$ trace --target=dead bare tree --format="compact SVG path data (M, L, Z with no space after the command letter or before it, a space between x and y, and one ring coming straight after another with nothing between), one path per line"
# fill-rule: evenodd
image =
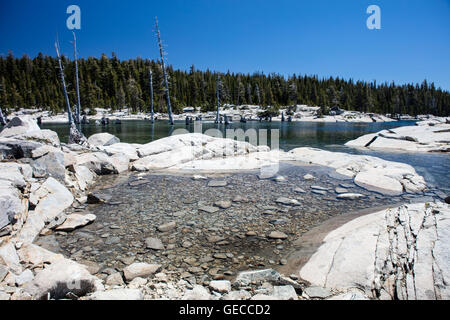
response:
M153 93L153 83L152 72L151 67L149 71L150 81L150 92L151 110L151 122L154 123L154 110Z
M0 125L6 125L7 120L3 113L1 106L0 107ZM2 85L1 83L0 86L0 92L3 92L4 90L3 86Z
M161 64L164 78L165 88L166 97L168 108L169 121L172 126L173 124L173 120L171 107L168 82L164 59L164 55L165 55L162 44L160 32L159 30L157 17L155 17L156 30L158 41L160 52L161 60Z
M6 120L3 114L1 107L0 108L0 124L2 125L6 125Z
M76 87L77 98L76 115L75 120L78 125L80 122L80 117L81 103L80 99L79 82L78 72L77 53L77 47L76 42L77 42L75 33L73 30L74 46L74 51L75 67Z
M59 50L59 44L57 39L55 42L55 47L58 59L60 74L61 79L63 87L64 94L66 105L68 118L69 124L72 124L73 119L70 104L68 95L65 82L64 71L62 63L61 56Z
M66 103L68 117L70 129L69 130L69 138L68 140L69 144L75 143L82 145L88 145L87 140L82 133L78 130L73 122L73 119L68 95L65 82L64 71L63 67L60 53L58 39L55 42L55 47L57 54L60 72L61 79Z
M220 77L218 74L216 82L216 95L217 107L216 118L215 122L217 125L220 121L219 116L219 109L220 103L219 99L220 83Z

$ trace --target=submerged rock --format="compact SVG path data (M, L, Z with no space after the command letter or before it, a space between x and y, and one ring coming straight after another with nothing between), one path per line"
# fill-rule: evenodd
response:
M227 186L227 182L223 180L212 180L208 182L208 186L211 187L223 187Z
M158 226L157 229L161 232L166 232L171 230L175 228L176 228L176 222L174 221Z
M161 240L157 238L150 237L145 240L146 248L156 250L163 250L164 248L164 246Z
M277 231L273 231L267 236L271 239L287 239L288 237L285 233Z
M343 193L336 196L338 197L336 198L341 199L352 199L350 200L358 199L364 197L365 197L365 195L357 193Z
M214 213L219 211L219 208L218 207L208 206L201 206L200 205L199 210L202 211L209 213Z
M295 199L291 199L283 197L281 197L277 199L276 198L275 202L280 204L289 205L300 205L300 203Z
M214 203L215 206L220 208L225 209L230 208L232 205L232 201L226 200L220 200L222 201L218 201Z

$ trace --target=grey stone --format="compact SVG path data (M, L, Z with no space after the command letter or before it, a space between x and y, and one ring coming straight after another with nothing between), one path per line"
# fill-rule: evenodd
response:
M30 141L26 141L12 138L0 138L0 144L1 150L0 148L1 154L3 159L9 159L14 158L12 159L32 158L32 151L42 146L42 144L37 142Z
M220 200L222 201L218 201L214 203L215 206L220 208L225 209L230 208L232 205L232 201L226 200Z
M23 134L34 131L39 131L40 129L35 120L29 117L24 116L22 117L16 117L12 118L9 122L3 129L0 133L0 137L10 137Z
M115 272L107 277L105 282L106 284L111 286L120 285L124 285L124 282L122 276L119 272Z
M130 281L137 277L144 277L144 278L152 275L156 273L161 269L161 265L156 264L138 263L134 263L124 268L124 276L127 281Z
M47 299L48 295L49 295L51 299L63 299L70 292L78 296L82 296L88 293L96 291L102 287L99 279L91 275L85 267L71 260L60 258L37 273L33 281L29 282L25 285L25 291L31 294L34 299Z
M340 187L336 187L335 190L336 193L339 194L348 193L348 189L347 189Z
M298 300L298 297L296 292L293 286L289 285L285 285L283 286L274 286L273 289L273 296L274 296L281 300Z
M81 214L73 213L69 215L68 215L66 220L60 226L56 227L56 230L61 231L72 231L78 228L86 225L93 222L96 218L97 217L93 214Z
M7 267L0 264L0 282L3 281L4 277L5 278L8 273L8 269L6 268Z
M338 197L336 198L341 199L347 199L351 200L358 199L364 197L365 197L365 195L356 193L343 193L336 196Z
M227 186L227 181L221 180L212 180L208 182L208 187L223 187Z
M164 248L164 246L161 240L157 238L150 237L145 240L146 246L146 248L156 250L163 250Z
M306 293L308 297L313 298L321 298L323 299L329 297L332 293L329 289L321 287L315 286L311 286L313 287L308 287L304 289L304 293Z
M8 225L12 222L14 222L14 218L16 215L20 215L23 209L22 204L21 198L18 190L10 184L0 180L2 185L0 185L0 229Z
M277 231L272 231L268 236L268 238L273 239L287 239L288 237L285 233Z
M311 189L323 191L327 191L329 189L320 186L316 186L315 185L311 186Z
M111 236L113 237L108 237L105 242L105 244L109 245L114 244L120 243L120 238L116 236Z
M281 197L277 199L276 198L275 202L280 204L289 205L300 205L300 203L295 199L291 199L283 197Z
M2 185L5 186L9 181L9 184L16 187L21 188L25 187L26 183L22 169L21 165L17 163L10 162L8 163L0 163L0 181L2 181Z
M198 208L200 209L198 210L203 211L209 213L214 213L220 210L219 209L218 207L208 206L202 206Z
M161 232L166 232L172 230L176 227L176 223L177 222L173 221L159 226L158 227L157 229Z
M266 270L246 271L240 272L237 276L235 282L239 285L247 285L251 283L252 282L277 282L280 278L280 274L274 270L272 269L264 269Z

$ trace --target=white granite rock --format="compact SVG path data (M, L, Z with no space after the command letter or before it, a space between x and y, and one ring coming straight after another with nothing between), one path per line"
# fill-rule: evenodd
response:
M104 291L99 291L95 292L89 296L90 301L91 300L143 300L144 298L143 294L142 294L141 290L137 289L133 289L124 288L120 289L116 289Z
M432 126L425 124L421 126L420 122L415 126L406 126L387 130L383 130L374 134L365 135L354 140L347 142L346 145L352 147L367 147L373 149L389 149L412 152L450 152L450 124L442 123L436 123Z
M209 283L209 285L210 289L217 292L222 293L227 293L231 291L231 282L227 280L214 280Z
M152 275L156 273L161 269L161 265L156 264L152 264L142 263L137 262L130 265L125 268L124 269L124 276L127 281L130 281L137 277L147 277Z
M94 214L83 214L73 213L69 215L67 215L65 222L57 227L56 226L56 230L61 231L71 231L75 230L75 229L86 225L92 222L97 218Z
M29 282L24 285L25 291L29 293L35 299L46 299L49 297L52 299L61 299L65 298L67 293L71 292L78 296L82 296L90 292L94 292L103 288L99 279L91 275L84 266L73 261L64 258L57 260L51 264L46 266L43 270L37 272L33 281Z
M2 181L0 180L1 185L0 186L0 229L6 226L14 221L14 216L20 216L24 209L21 198L21 195L17 188L15 187L9 182Z
M211 300L211 296L207 289L199 285L194 285L192 290L187 290L182 298L182 300Z
M88 138L88 141L89 145L94 146L109 146L120 142L119 138L118 138L111 134L104 132L92 135Z
M373 298L388 299L394 299L394 290L398 299L449 299L450 287L446 281L450 275L450 260L444 244L450 241L449 223L450 217L450 205L437 202L429 203L410 204L359 217L330 232L324 239L322 244L300 271L301 278L317 286L342 290L355 287L364 288L365 294Z
M33 118L25 116L15 117L10 120L10 121L3 129L0 133L0 137L10 137L14 136L28 133L34 131L39 131L40 129L36 122Z

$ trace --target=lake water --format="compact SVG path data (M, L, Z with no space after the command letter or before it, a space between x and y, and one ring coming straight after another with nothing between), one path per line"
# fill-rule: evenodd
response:
M223 132L227 129L241 129L245 131L252 128L257 130L262 129L268 129L268 143L270 146L270 129L279 129L279 144L281 149L288 150L299 147L315 147L335 151L357 154L365 154L379 157L387 160L407 163L413 166L426 180L429 185L437 187L444 192L450 191L450 156L446 154L416 153L374 151L349 148L343 145L348 141L369 133L377 132L381 130L410 125L414 125L415 121L405 121L370 123L324 123L302 122L264 122L250 121L246 123L235 122L229 125L219 125L209 122L203 122L201 131L204 132L209 129L217 128ZM194 123L186 126L184 121L176 121L173 127L165 121L158 121L153 124L149 121L139 120L123 120L121 125L111 124L105 126L90 124L81 126L83 133L88 137L93 134L103 132L108 132L120 138L121 142L134 143L147 143L171 135L175 129L186 129L190 132L194 132L195 128ZM50 129L56 131L63 142L67 142L68 134L68 124L42 124L41 129Z

